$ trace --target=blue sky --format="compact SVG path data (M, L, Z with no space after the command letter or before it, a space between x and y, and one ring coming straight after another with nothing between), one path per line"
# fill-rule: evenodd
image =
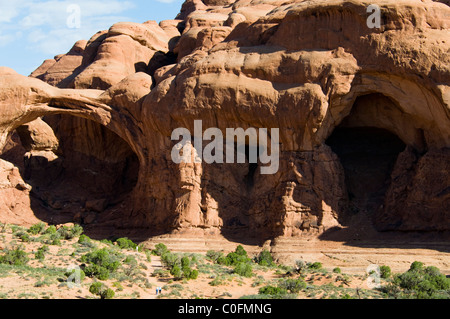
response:
M27 76L38 67L46 59L52 58L56 55L67 52L76 41L83 39L87 40L98 31L108 29L114 23L124 21L141 23L150 20L161 21L175 18L181 8L183 0L127 0L123 1L115 0L6 0L0 0L0 66L6 66L14 69L19 73Z

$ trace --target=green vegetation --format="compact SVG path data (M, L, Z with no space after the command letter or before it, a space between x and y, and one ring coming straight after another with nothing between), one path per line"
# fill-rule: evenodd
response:
M166 246L162 244L158 244L154 251L157 254L162 253L161 257L161 261L165 267L169 270L170 274L174 277L175 280L180 280L184 279L189 280L194 280L198 278L199 273L197 269L192 269L191 265L196 261L195 257L181 256L180 254L176 254L169 251Z
M290 299L296 297L300 291L304 290L307 286L305 282L301 279L287 278L289 279L282 279L278 281L276 286L272 284L270 284L260 288L258 292L261 298L278 299ZM256 299L256 296L252 297Z
M77 225L71 226L63 226L57 230L57 233L59 233L61 238L67 240L69 240L75 238L79 236L83 233L83 228L79 225L75 224Z
M317 270L322 269L322 263L318 262L313 262L315 263L308 263L307 266L308 269Z
M333 273L341 274L339 273L341 273L341 269L338 267L337 267L333 269Z
M46 225L42 222L39 223L32 226L28 229L28 232L33 235L37 235L43 233L45 230Z
M79 269L72 269L65 272L65 277L66 275L67 279L72 278L75 276L77 276L80 282L81 282L85 279L86 275L84 271L83 270L78 268Z
M43 261L45 258L45 254L49 251L49 247L46 245L41 246L43 247L38 248L37 252L35 254L35 258L41 261Z
M6 249L4 250L4 254L0 256L0 264L7 264L17 266L22 266L27 264L29 260L28 254L23 250L19 247L17 248L12 250Z
M83 234L79 236L78 243L79 244L83 246L93 248L95 247L95 245L92 240L92 239L87 236L88 235Z
M228 266L232 266L234 271L232 272L244 277L249 277L253 276L252 259L248 255L243 246L239 245L235 250L235 251L228 254L226 256L221 252L208 251L206 255L207 259L219 265ZM255 260L256 262L260 262L264 265L268 265L273 263L272 256L268 252L259 255Z
M209 250L208 252L207 250L206 256L207 260L208 260L214 263L217 263L217 260L221 257L223 257L223 253L222 252L218 252L213 250Z
M151 252L157 256L161 256L165 254L166 252L170 252L169 251L167 247L167 246L162 243L160 243L156 245L154 250Z
M5 248L0 251L0 278L12 276L29 282L29 287L36 287L35 291L0 290L0 298L53 298L53 285L59 289L64 289L69 286L70 279L80 279L79 294L88 287L91 294L103 299L115 298L121 291L119 298L131 297L139 298L142 293L134 288L150 289L153 285L148 279L149 275L160 278L167 283L162 294L157 298L180 298L187 296L194 298L210 298L211 296L190 290L189 280L196 280L200 273L203 281L207 277L211 286L226 286L216 289L210 288L214 297L231 297L230 293L223 290L229 285L246 285L250 282L252 287L258 290L258 294L242 297L242 299L272 299L311 298L332 299L411 298L426 299L431 298L450 299L450 280L435 267L426 265L417 261L412 263L408 271L398 274L392 273L391 268L385 265L380 266L381 287L374 289L353 288L360 287L368 275L356 275L344 274L339 267L327 270L320 262L309 262L298 260L292 265L277 264L268 249L251 255L239 244L233 252L227 253L210 250L204 255L172 252L163 244L158 244L152 251L144 249L126 237L110 240L97 241L87 237L80 226L46 227L43 222L27 228L11 225L0 224L0 235ZM147 263L152 261L152 255L160 256L164 268L155 270ZM48 246L61 243L66 244L59 249ZM67 265L79 264L76 269L67 270ZM133 292L126 292L132 286ZM242 277L253 278L249 281ZM265 276L265 272L270 272L269 276Z
M301 279L294 279L288 278L290 279L284 279L279 282L278 287L279 287L288 291L294 294L298 294L299 292L307 287L306 283Z
M241 263L250 263L251 259L249 258L247 253L244 248L240 245L239 245L234 252L229 253L226 257L220 257L217 259L217 263L220 264L228 266L236 266Z
M302 260L296 260L295 263L295 270L297 273L301 273L305 271L308 268L306 263Z
M270 296L277 295L286 294L287 292L287 290L283 288L279 287L272 286L268 285L269 286L265 286L259 289L259 294L264 295L272 295Z
M252 277L253 275L253 269L251 264L243 262L241 262L236 265L233 270L233 273L235 273L241 276L246 277Z
M262 266L273 266L274 264L273 258L271 254L268 250L264 250L255 258L255 262Z
M113 252L106 248L101 249L97 249L91 252L86 254L81 257L81 262L90 264L84 269L84 271L88 277L94 277L100 280L105 280L109 279L111 274L117 270L120 265L119 257Z
M391 275L391 270L389 266L388 266L382 265L384 266L380 266L380 274L381 278L386 279L388 279Z
M92 283L89 289L89 292L95 295L100 296L101 299L113 299L115 295L115 292L111 289L106 286L102 283L98 282L93 282L95 283Z
M404 273L394 275L392 281L379 289L390 298L403 299L403 298L432 299L450 299L450 279L443 275L437 267L431 266L425 267L423 263L416 261L411 264L411 265L409 270Z
M126 238L120 238L116 240L116 242L121 249L130 249L134 250L139 246L136 244L131 240L125 237Z

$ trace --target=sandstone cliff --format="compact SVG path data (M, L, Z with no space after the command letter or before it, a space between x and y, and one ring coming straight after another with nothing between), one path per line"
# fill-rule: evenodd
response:
M96 229L129 229L143 238L158 234L270 239L282 236L318 236L332 229L368 225L379 231L450 231L450 9L445 1L416 0L350 1L187 0L174 20L159 22L119 23L85 41L78 41L70 52L46 61L27 79L6 68L0 68L0 148L4 149L1 163L2 192L1 220L61 222L75 221ZM171 160L172 130L181 127L194 131L194 120L203 120L203 128L280 128L280 168L276 174L263 176L258 168L263 164L176 164ZM369 4L378 4L381 10L381 28L368 28Z

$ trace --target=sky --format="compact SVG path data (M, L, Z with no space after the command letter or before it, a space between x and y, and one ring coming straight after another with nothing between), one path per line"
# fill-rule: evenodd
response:
M184 0L43 0L0 0L0 66L7 66L19 73L27 76L42 64L44 60L52 58L57 55L68 52L76 41L83 39L87 40L97 32L103 30L108 30L110 26L118 22L133 22L142 23L149 20L159 21L173 19L179 13Z

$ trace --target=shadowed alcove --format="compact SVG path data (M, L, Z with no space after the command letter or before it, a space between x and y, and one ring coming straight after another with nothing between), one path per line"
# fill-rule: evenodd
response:
M406 147L406 143L397 133L404 128L403 133L407 134L413 130L405 124L404 117L395 102L383 95L378 93L361 96L357 98L350 113L334 130L325 143L338 155L345 174L345 183L348 196L348 208L340 217L340 222L345 225L357 214L369 217L370 222L383 207L387 191L391 183L391 175L399 155ZM425 143L420 139L419 134L415 134L416 138L415 144L419 145Z
M70 222L76 222L83 225L95 223L99 215L110 207L120 203L134 188L137 182L139 170L139 160L128 144L116 134L105 127L93 121L68 115L51 115L19 127L10 136L8 146L0 157L18 167L25 182L31 186L30 196L32 209L37 218L51 224L58 224Z

